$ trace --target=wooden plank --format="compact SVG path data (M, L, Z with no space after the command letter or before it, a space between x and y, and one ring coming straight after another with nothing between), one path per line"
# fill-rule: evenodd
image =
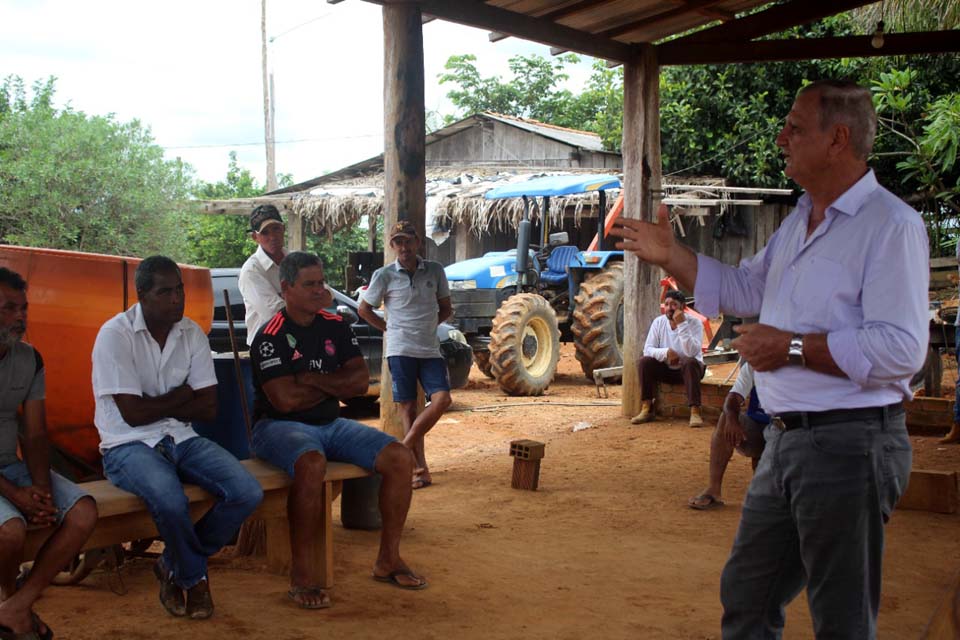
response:
M81 550L86 550L158 535L155 525L142 500L136 496L116 487L106 480L82 483L81 487L97 501L99 516L96 528ZM292 482L286 472L259 460L245 460L240 463L255 477L264 489L264 500L252 516L286 521L286 501L287 489ZM324 486L325 490L329 489L332 501L336 489L330 484L339 485L342 480L365 477L370 474L360 467L340 462L328 462ZM191 518L196 521L213 506L215 498L197 486L188 484L183 487L190 504ZM24 554L24 558L32 558L46 539L53 533L53 527L29 529Z
M612 40L598 38L592 34L549 21L502 9L479 2L451 2L447 0L424 0L417 3L423 12L453 22L513 36L547 45L560 47L602 59L624 62L631 58L633 49L630 45ZM370 0L387 8L405 5L410 0Z
M325 482L322 487L321 494L321 503L325 515L317 542L314 547L315 575L322 576L322 585L325 589L332 587L334 582L333 569L333 541L332 512L333 490L330 483Z
M954 257L942 257L940 258L936 258L930 259L930 268L932 269L949 268L956 271L958 267L958 260Z
M680 45L681 40L675 40L660 46L658 54L662 66L675 65L718 64L840 58L949 53L960 51L960 30L941 31L898 34L886 34L884 46L878 50L871 45L872 35L819 38L769 40L750 42L699 42Z
M624 66L624 119L622 144L624 173L624 216L651 220L655 218L653 193L661 189L661 168L659 126L659 69L656 49L649 45L642 45L638 56ZM639 412L641 401L637 366L648 329L659 308L659 282L662 270L647 264L641 264L631 252L625 255L624 292L624 329L622 414L630 417Z
M938 513L952 514L957 512L958 504L958 472L915 469L911 473L909 483L897 506L900 509L931 511Z

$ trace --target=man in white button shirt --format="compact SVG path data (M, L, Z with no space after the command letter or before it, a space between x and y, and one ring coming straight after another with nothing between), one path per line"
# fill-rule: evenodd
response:
M922 217L878 183L867 162L877 130L871 91L850 82L826 80L807 85L799 93L776 141L786 160L785 173L806 191L761 252L734 268L694 252L675 241L666 206L659 207L657 224L621 219L612 233L625 239L617 245L675 276L683 288L694 290L700 312L711 317L721 310L743 317L759 316L759 323L738 327L737 350L753 366L760 403L774 418L763 453L744 502L740 526L721 580L723 638L780 638L785 622L785 606L805 588L817 638L874 638L880 600L884 527L910 477L911 451L902 401L912 396L908 381L924 362L928 339L928 238Z
M153 571L160 582L160 602L171 615L202 619L214 613L207 577L207 558L229 542L262 499L262 487L227 450L193 432L191 420L213 421L216 411L216 378L208 341L200 326L184 316L184 290L179 267L167 257L155 256L145 259L136 270L135 281L139 303L105 323L98 334L93 351L93 387L95 398L95 423L100 435L104 473L113 484L144 499L165 545ZM182 482L194 483L218 498L215 504L195 525L191 520Z
M259 246L255 253L246 260L239 274L238 285L245 307L245 322L248 346L252 344L258 330L271 318L284 307L280 284L279 265L286 254L284 249L285 229L280 213L275 206L267 204L256 207L250 214L251 237Z
M705 373L702 350L703 325L699 319L685 313L686 304L684 295L680 291L672 290L667 292L664 301L664 313L654 319L648 331L642 357L638 365L642 403L640 413L632 418L631 423L638 424L653 420L655 412L653 405L658 383L683 384L690 410L689 426L702 427L700 382Z

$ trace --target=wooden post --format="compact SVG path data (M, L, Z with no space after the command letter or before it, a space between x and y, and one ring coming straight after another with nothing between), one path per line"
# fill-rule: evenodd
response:
M411 220L422 239L425 228L425 121L423 43L420 7L415 4L391 4L383 5L384 55L384 265L396 259L389 245L389 232L399 219ZM392 398L391 381L386 357L384 358L381 375L381 429L387 433L402 438L404 430Z
M481 243L479 239L475 234L468 223L465 221L458 224L454 230L455 256L455 261L459 262L480 256Z
M305 224L302 216L291 211L287 217L287 238L286 247L288 251L303 251L306 249L305 230Z
M367 245L367 251L373 253L377 252L377 242L376 235L377 227L376 229L377 216L372 213L368 214Z
M656 200L652 193L661 189L662 170L660 152L659 95L659 69L655 47L641 44L636 58L624 66L624 117L622 150L624 169L624 217L655 220ZM625 260L624 287L624 322L622 415L631 417L639 412L641 401L637 367L649 326L659 311L659 282L663 272L657 267L640 263L633 254L627 253Z

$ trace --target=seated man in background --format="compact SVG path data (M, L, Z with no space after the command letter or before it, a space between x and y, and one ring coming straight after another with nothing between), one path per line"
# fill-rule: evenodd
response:
M0 634L4 637L25 637L52 638L52 632L31 609L57 573L72 561L92 532L98 519L95 502L77 486L50 469L45 413L45 370L41 354L22 340L26 330L27 309L26 284L20 275L0 266L0 592ZM55 525L56 529L41 548L25 582L18 590L16 583L25 544L27 524L38 526ZM18 431L22 431L22 462L17 455Z
M312 543L322 526L322 490L328 460L351 463L382 475L379 499L382 527L379 552L373 567L373 579L406 589L424 589L428 583L407 566L399 555L399 542L412 497L413 454L403 445L379 430L339 417L339 398L351 398L367 392L370 374L349 324L338 315L323 311L334 303L326 285L321 261L316 255L291 251L280 264L280 278L286 307L267 322L254 339L251 354L255 391L255 421L252 440L257 456L283 469L294 479L287 502L292 556L289 597L303 609L329 608L331 601L315 572Z
M709 472L709 486L699 495L690 499L687 504L693 509L706 510L722 506L721 492L723 477L734 450L751 458L752 467L755 471L765 445L763 432L771 419L760 406L754 383L754 373L750 363L743 362L739 374L731 390L726 397L721 414L711 440ZM744 402L749 397L749 401L745 413L740 413Z
M638 364L642 404L640 413L630 420L635 425L653 420L655 415L654 402L658 383L684 384L690 411L690 427L699 427L703 425L700 408L701 404L700 382L706 371L702 354L703 326L699 319L683 312L687 306L682 292L671 290L666 293L663 314L654 319L648 332L641 360Z
M155 256L145 259L136 269L135 282L139 303L106 322L100 330L93 349L93 389L95 397L95 423L100 435L104 474L113 484L144 499L165 546L153 570L160 583L160 602L170 615L202 619L212 616L214 607L207 576L207 559L231 541L245 519L256 509L263 495L260 485L233 455L215 443L196 434L189 422L215 419L217 380L207 337L199 326L184 315L184 289L179 268L170 258ZM194 525L182 482L194 483L217 498L215 505Z

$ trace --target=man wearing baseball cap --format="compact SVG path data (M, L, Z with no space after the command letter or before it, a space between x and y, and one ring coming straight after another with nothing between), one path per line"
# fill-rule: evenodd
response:
M250 223L251 237L259 246L255 253L249 257L241 268L238 285L246 310L245 322L247 333L247 345L251 344L259 329L284 306L280 284L279 265L286 254L284 249L285 227L277 207L269 204L256 206L250 215Z
M451 403L449 378L445 361L441 355L436 330L438 324L448 318L452 312L449 289L443 266L439 263L424 260L418 256L421 240L413 224L407 220L401 220L391 230L390 245L397 255L396 261L375 271L361 301L359 313L370 325L385 333L387 358L392 380L393 399L400 405L400 414L404 427L404 444L413 452L416 463L412 484L414 490L429 486L433 483L424 455L424 438ZM430 403L418 417L416 404L418 381ZM374 311L382 304L386 312L386 321Z

